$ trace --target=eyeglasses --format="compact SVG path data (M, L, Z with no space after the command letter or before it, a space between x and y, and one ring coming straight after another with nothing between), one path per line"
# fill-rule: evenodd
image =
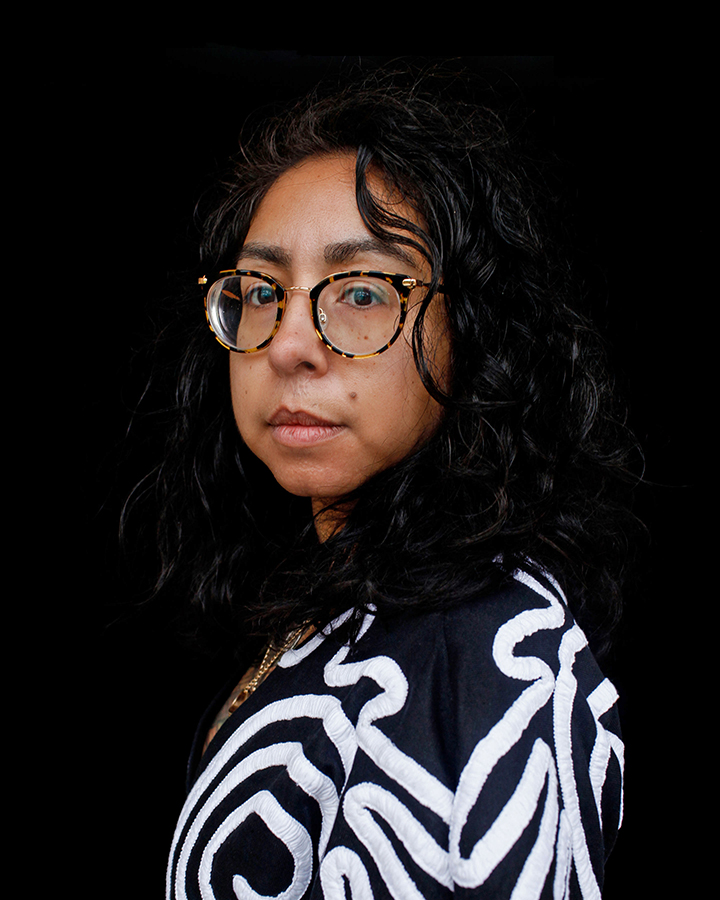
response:
M388 349L398 338L406 321L409 297L414 288L430 286L409 276L373 271L352 271L330 275L311 288L295 286L286 288L270 276L256 271L231 269L219 272L220 278L211 285L205 297L205 308L208 324L219 342L229 350L244 353L256 352L267 346L279 329L289 293L296 291L308 291L315 331L324 344L336 353L348 358L365 358L378 355ZM198 282L205 285L208 279L202 276Z

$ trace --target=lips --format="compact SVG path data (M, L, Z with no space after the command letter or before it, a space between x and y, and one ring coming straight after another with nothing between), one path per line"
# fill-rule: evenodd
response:
M337 423L333 422L303 411L291 411L285 408L282 408L274 413L269 420L270 426L284 426L291 425L306 426L310 427L314 426L337 427Z
M327 441L335 437L343 430L345 426L302 410L292 411L282 407L272 415L268 421L274 438L279 444L288 447L303 447Z

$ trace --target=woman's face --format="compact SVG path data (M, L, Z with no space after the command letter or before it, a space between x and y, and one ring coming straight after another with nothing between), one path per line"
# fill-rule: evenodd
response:
M410 297L410 310L403 334L387 351L373 358L350 359L339 356L323 344L315 332L307 292L290 292L281 327L268 347L252 354L229 353L233 409L240 434L251 451L269 467L278 483L292 494L312 498L314 512L362 484L374 474L402 460L436 431L442 408L428 395L415 368L410 341L415 314L412 306L422 299L422 289L416 289ZM370 269L405 274L426 282L431 274L424 260L407 247L379 245L364 225L355 202L354 155L312 157L282 175L269 190L255 214L237 264L239 268L258 270L276 278L282 285L311 287L329 274L352 269ZM441 376L448 370L449 346L441 300L435 297L425 318L428 348L434 348L434 360ZM392 211L412 221L418 220L411 208L384 197ZM381 182L370 180L370 185L383 197Z

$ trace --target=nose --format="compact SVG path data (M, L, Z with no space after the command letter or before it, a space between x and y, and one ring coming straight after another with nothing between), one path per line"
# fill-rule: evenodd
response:
M268 348L268 356L270 363L279 373L288 374L303 370L321 374L328 369L328 350L316 333L308 294L309 288L294 286L286 289L285 307L280 325Z

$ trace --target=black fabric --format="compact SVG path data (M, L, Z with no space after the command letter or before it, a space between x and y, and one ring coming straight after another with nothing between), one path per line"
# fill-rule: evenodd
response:
M168 897L224 899L256 896L313 897L446 897L533 898L600 896L604 864L621 819L622 753L613 687L603 676L558 591L519 572L515 583L501 593L451 611L384 622L368 618L362 637L351 650L319 635L290 654L220 730L197 765L194 783L179 821L168 867Z

